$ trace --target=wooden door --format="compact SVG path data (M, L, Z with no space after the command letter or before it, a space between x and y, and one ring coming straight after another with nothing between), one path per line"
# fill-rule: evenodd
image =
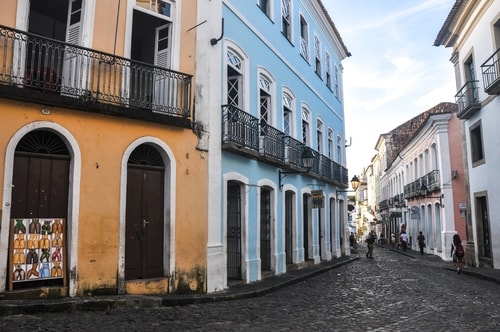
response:
M137 161L132 156L129 162L127 180L126 234L125 257L125 280L153 278L164 276L164 171L163 162L159 165L151 164L151 159L149 162ZM157 154L151 147L145 149Z

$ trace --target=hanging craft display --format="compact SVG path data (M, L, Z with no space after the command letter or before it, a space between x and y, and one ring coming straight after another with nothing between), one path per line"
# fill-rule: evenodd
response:
M10 270L12 274L11 279L12 283L26 282L47 279L64 278L64 271L65 265L64 261L65 243L65 220L60 218L56 219L35 219L11 219Z

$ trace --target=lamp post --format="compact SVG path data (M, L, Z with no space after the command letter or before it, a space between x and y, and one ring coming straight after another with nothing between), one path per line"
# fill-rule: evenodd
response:
M312 149L308 147L304 147L304 148L301 155L303 168L305 168L305 170L301 171L283 171L279 170L279 187L281 191L283 186L282 181L286 176L290 174L294 174L309 173L309 172L313 166L316 157Z
M345 192L356 192L359 187L361 182L360 181L359 179L355 174L351 180L351 186L352 190L336 190L336 195L338 199L338 193Z

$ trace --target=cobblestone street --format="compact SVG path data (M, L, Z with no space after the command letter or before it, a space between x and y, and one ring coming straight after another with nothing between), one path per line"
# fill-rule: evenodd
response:
M15 315L0 317L0 331L7 331L173 331L500 331L500 285L463 274L459 275L442 267L447 264L436 258L409 257L400 253L376 247L373 260L366 259L362 248L359 253L360 259L309 279L278 290L261 297L230 301L171 307L138 308L128 307L99 312L93 311L31 315Z

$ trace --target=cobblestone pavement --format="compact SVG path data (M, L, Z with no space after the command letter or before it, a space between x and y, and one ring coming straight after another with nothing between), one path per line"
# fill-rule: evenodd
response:
M103 311L66 312L29 315L9 315L0 317L0 331L219 331L500 331L500 284L463 274L459 275L448 269L443 269L443 262L412 257L377 247L372 260L365 259L363 248L359 251L360 259L260 297L237 300L169 307L126 307Z

